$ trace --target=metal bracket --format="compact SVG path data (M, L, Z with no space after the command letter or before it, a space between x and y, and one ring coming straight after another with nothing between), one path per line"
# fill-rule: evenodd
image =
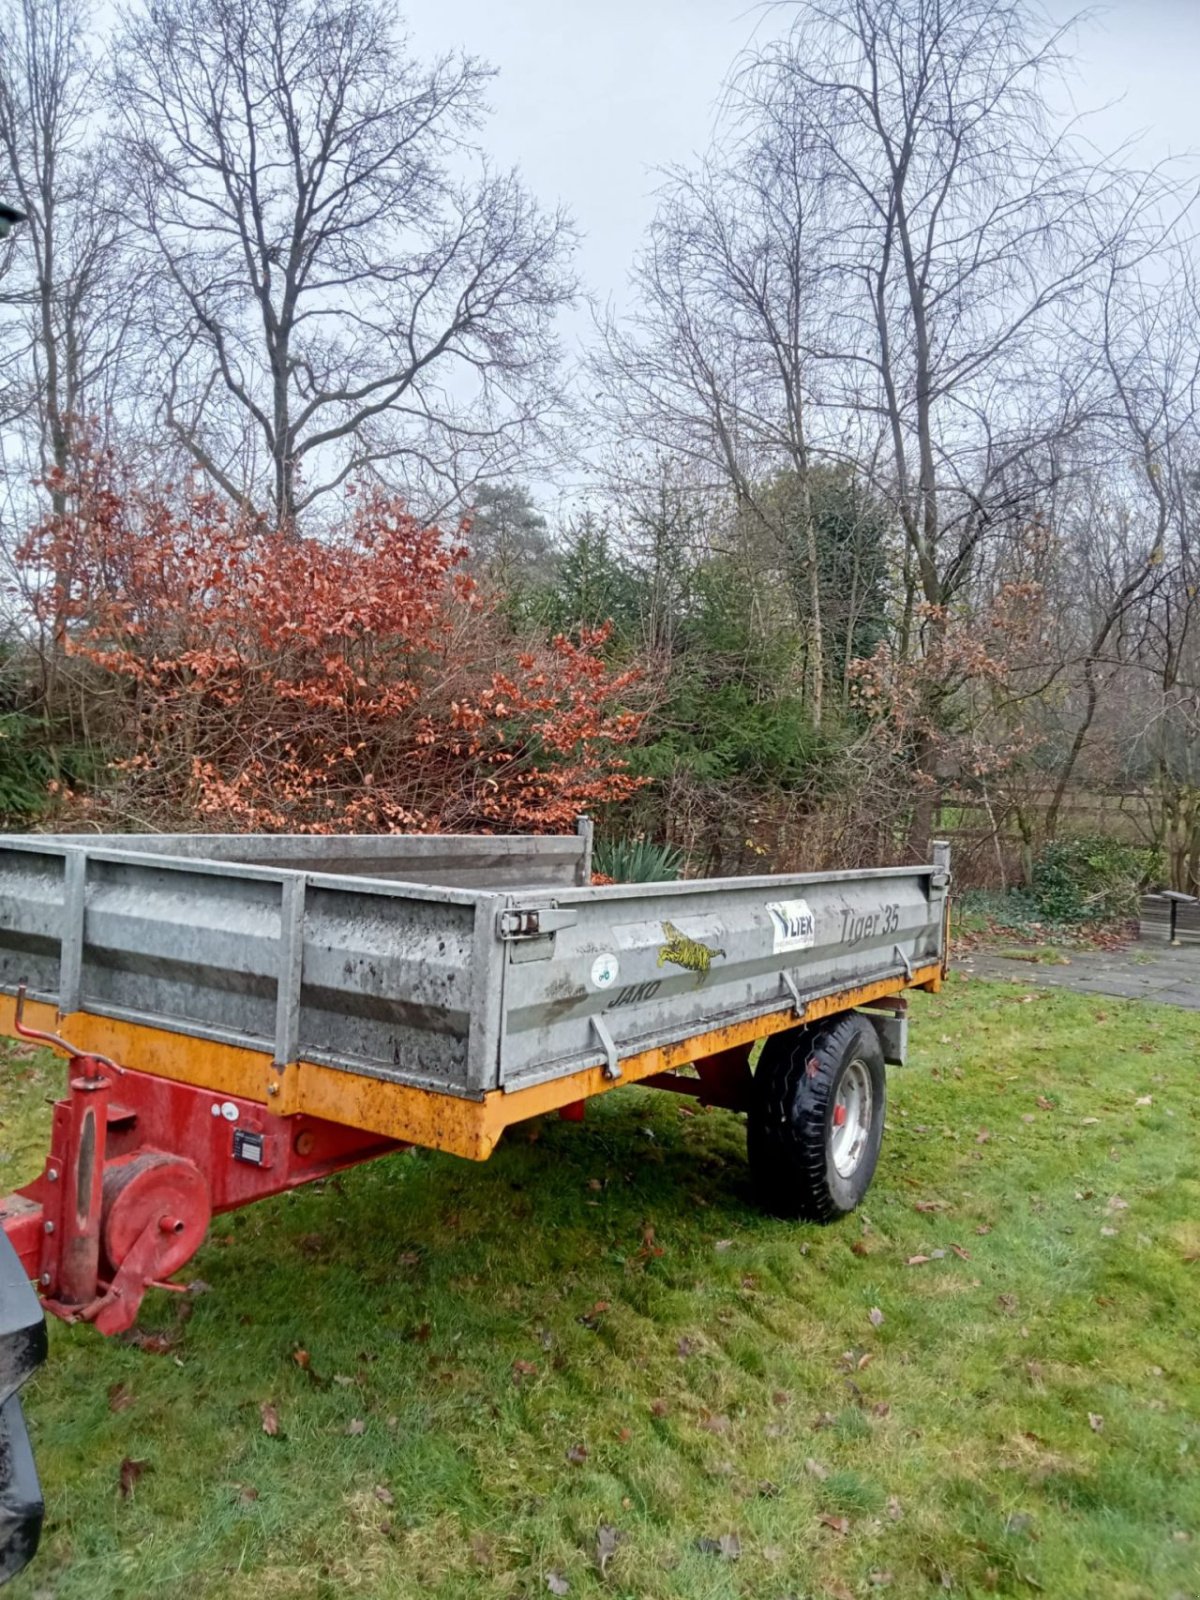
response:
M934 891L947 888L951 879L950 865L951 859L951 847L949 841L933 841L932 854L933 871L931 875L930 886Z
M616 1045L608 1026L600 1016L594 1014L590 1019L593 1028L600 1041L606 1055L605 1076L614 1081L622 1077Z
M911 981L913 974L913 968L910 960L898 944L893 947L894 953L903 965L907 978Z
M796 981L789 971L783 970L780 974L781 981L792 997L794 1009L798 1018L802 1019L806 1011L806 1002L802 997Z
M559 929L574 926L578 920L577 912L552 906L542 907L510 908L497 913L496 933L499 940L514 941L538 938L553 933Z

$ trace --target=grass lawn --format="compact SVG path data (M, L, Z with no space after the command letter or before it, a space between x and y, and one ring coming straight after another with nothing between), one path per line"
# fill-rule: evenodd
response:
M635 1089L593 1105L583 1127L547 1120L514 1133L486 1167L424 1153L405 1155L220 1220L190 1271L212 1287L185 1300L151 1295L141 1325L168 1336L140 1347L54 1324L49 1365L25 1393L50 1511L41 1556L9 1592L17 1600L208 1600L544 1596L703 1600L951 1594L1164 1600L1200 1595L1200 1014L959 980L914 1004L911 1065L893 1073L884 1157L863 1212L828 1230L762 1217L748 1201L741 1119ZM12 1054L0 1080L0 1183L10 1188L37 1170L60 1063Z

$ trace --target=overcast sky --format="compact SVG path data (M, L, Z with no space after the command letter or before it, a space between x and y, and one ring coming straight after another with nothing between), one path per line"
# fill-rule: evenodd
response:
M688 158L707 144L723 80L740 49L780 28L783 14L735 0L400 0L418 55L462 45L500 69L491 97L496 112L483 140L497 162L518 165L542 203L564 200L584 235L579 264L585 282L602 300L623 298L630 264L654 208L655 168ZM1200 148L1196 82L1200 72L1200 0L1115 0L1082 32L1073 93L1079 110L1108 105L1090 124L1096 142L1109 145L1140 134L1143 161ZM1063 0L1052 0L1051 13L1063 20L1077 9Z

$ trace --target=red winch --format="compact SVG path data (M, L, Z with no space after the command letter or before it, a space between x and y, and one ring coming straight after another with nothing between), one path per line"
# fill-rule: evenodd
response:
M15 1029L22 1037L57 1049L69 1058L67 1096L55 1104L50 1152L40 1178L0 1202L0 1230L7 1234L29 1276L37 1281L46 1309L69 1321L86 1320L108 1335L133 1325L147 1287L181 1291L185 1286L168 1281L198 1250L213 1216L403 1147L380 1136L305 1115L275 1116L256 1103L121 1067L106 1057L80 1051L60 1036L24 1025L24 986L18 993Z

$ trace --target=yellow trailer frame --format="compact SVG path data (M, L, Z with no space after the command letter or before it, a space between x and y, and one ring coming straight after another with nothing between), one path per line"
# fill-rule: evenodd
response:
M280 1069L266 1052L213 1042L180 1033L78 1011L62 1019L51 1005L29 1001L24 1009L28 1023L44 1031L66 1031L82 1052L114 1059L125 1068L261 1104L277 1116L308 1115L397 1141L439 1150L477 1161L488 1159L507 1127L643 1080L753 1044L764 1037L897 996L912 988L938 992L945 976L941 962L915 969L912 974L858 986L807 1001L802 1017L789 1007L622 1059L617 1079L598 1066L512 1091L493 1090L474 1100L302 1060ZM0 1032L16 1036L14 998L0 994Z

